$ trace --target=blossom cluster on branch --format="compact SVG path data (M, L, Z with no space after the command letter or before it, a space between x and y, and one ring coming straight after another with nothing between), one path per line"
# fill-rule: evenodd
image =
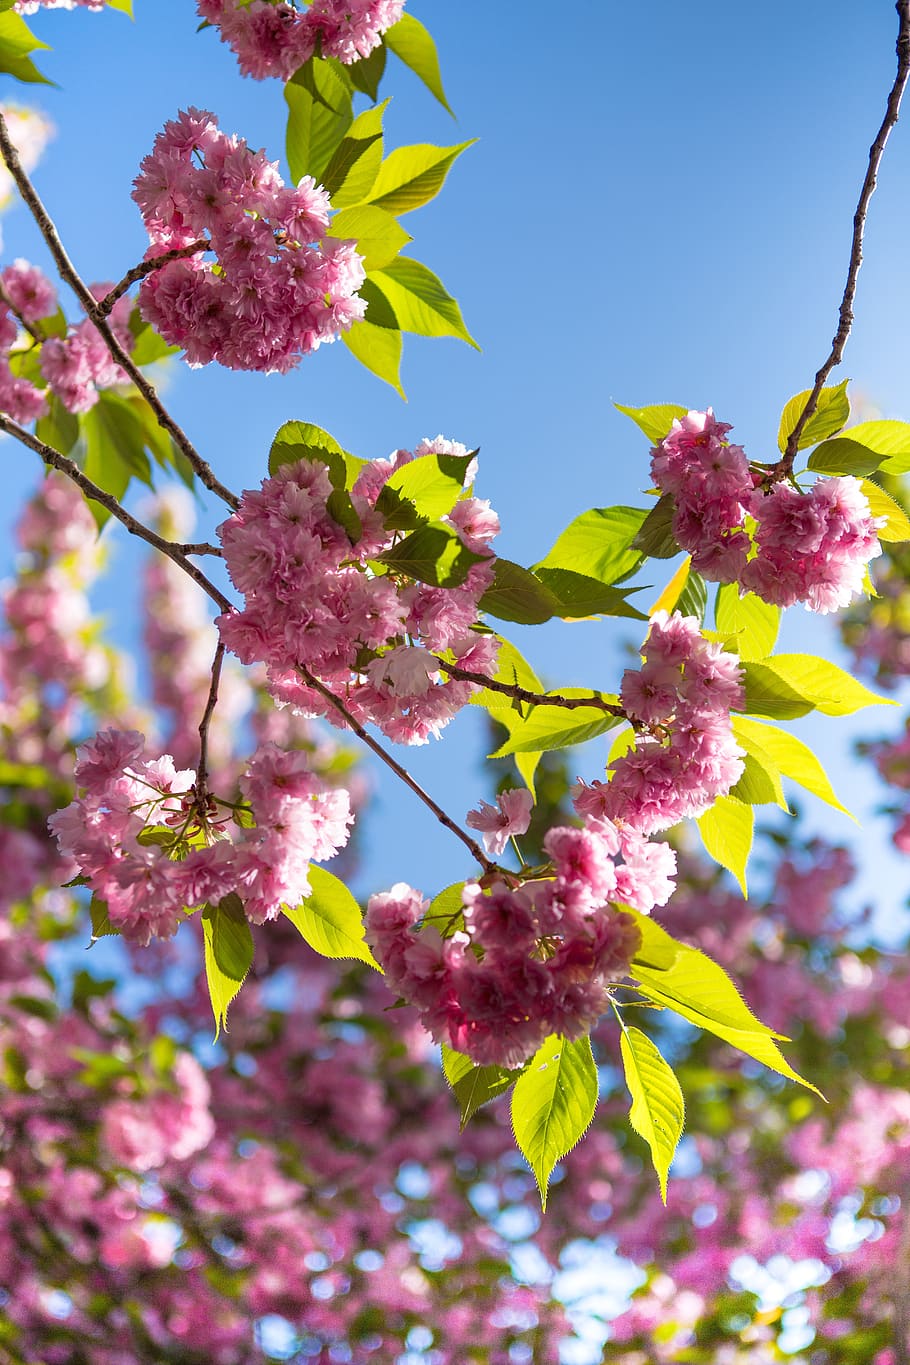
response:
M204 20L218 28L221 39L235 52L241 73L259 79L275 76L287 81L319 50L323 57L332 57L347 65L366 57L379 46L382 35L400 19L406 0L312 0L303 10L283 1L259 0L243 3L238 0L197 0L197 11Z

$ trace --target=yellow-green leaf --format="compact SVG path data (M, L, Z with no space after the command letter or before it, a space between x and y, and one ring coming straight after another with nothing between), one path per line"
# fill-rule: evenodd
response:
M540 1048L516 1082L512 1094L511 1117L516 1142L535 1175L543 1208L546 1208L549 1178L556 1163L575 1146L589 1126L595 1111L598 1095L598 1077L588 1036L572 1042L552 1035Z
M878 528L876 534L882 542L901 542L910 540L910 520L900 504L877 484L868 479L864 478L860 480L863 492L869 504L871 515L876 518L885 518L885 524Z
M715 605L715 619L717 630L729 637L734 637L727 647L734 649L743 660L761 660L771 653L778 636L781 616L780 608L764 601L752 593L748 593L741 597L736 584L721 584L718 589Z
M481 349L466 328L458 303L447 291L437 276L420 262L408 257L397 257L380 270L370 272L369 279L377 284L391 306L400 329L423 336L434 337L450 336L463 340L476 349Z
M697 820L699 831L706 850L713 859L733 874L739 884L744 897L748 896L746 876L746 868L752 844L754 827L754 809L731 795L718 797L713 806Z
M405 12L400 19L385 35L385 44L393 52L412 70L449 113L453 114L444 92L435 42L425 26L411 15Z
M659 1181L662 1201L666 1204L667 1180L670 1166L683 1130L685 1111L683 1095L675 1074L653 1042L636 1027L623 1028L621 1036L621 1050L626 1082L632 1098L629 1118L632 1127L648 1144Z
M832 807L855 819L851 812L840 802L821 763L809 747L795 736L774 726L758 722L746 717L734 716L733 731L738 743L746 750L773 764L779 772L788 777Z
M201 915L204 940L204 959L206 975L216 1028L216 1040L222 1027L226 1028L226 1018L229 1005L238 993L253 961L253 939L239 896L233 892L215 905L207 904Z
M835 664L818 656L799 654L778 654L762 661L762 665L805 698L808 703L826 715L843 716L872 705L880 704L897 705L896 701L877 695Z
M370 202L378 205L393 214L406 213L428 202L439 192L455 159L477 139L471 139L453 146L441 147L429 144L416 144L394 149L383 162L368 197Z
M325 957L335 959L354 959L365 963L378 971L382 971L363 938L363 924L360 906L344 883L321 867L311 865L308 873L312 890L310 896L295 907L282 906L283 913L293 923L307 943L318 953Z
M850 380L844 380L840 385L826 387L821 390L815 410L803 429L798 442L798 449L807 448L831 436L845 425L849 417L849 401L845 391ZM812 390L806 390L790 399L783 409L778 434L778 449L784 453L789 437L804 409Z

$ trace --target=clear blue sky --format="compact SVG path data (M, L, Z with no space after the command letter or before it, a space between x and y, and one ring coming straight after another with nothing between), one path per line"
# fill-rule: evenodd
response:
M714 407L754 458L772 458L779 411L790 394L807 386L828 348L843 282L855 198L894 69L895 13L888 0L769 0L761 6L655 0L651 4L433 3L410 0L410 8L435 32L455 121L401 68L387 84L389 142L481 140L457 163L440 198L410 217L414 253L437 271L459 300L483 354L455 342L406 338L403 372L408 404L355 364L341 344L323 350L285 378L172 368L168 397L179 419L228 483L240 489L260 480L271 435L289 417L316 421L359 455L377 456L440 431L482 449L480 488L504 518L501 553L528 564L541 556L559 530L586 507L638 500L647 482L647 444L610 404L667 401ZM225 127L283 157L284 104L279 83L241 80L229 51L197 26L192 0L135 0L136 23L117 13L45 12L30 22L53 47L42 64L60 88L36 87L24 95L52 116L58 131L38 174L39 185L79 268L89 278L116 278L141 257L146 243L129 191L140 160L165 120L188 103L212 109ZM907 418L908 208L910 133L905 121L892 140L870 219L854 332L842 373L885 415ZM465 873L459 848L412 800L383 781L366 882L374 887L405 877L429 892ZM551 681L613 686L628 624L553 625L524 635L521 644ZM439 745L407 753L407 760L459 818L481 793L479 733L463 717ZM810 729L856 806L876 794L851 765L841 736L898 726L897 713L864 713L856 727L825 720ZM3 531L35 476L28 453L4 444ZM4 218L5 256L46 260L24 209ZM134 615L120 576L98 599L123 639L131 639ZM826 648L824 628L797 609L787 633L789 648ZM881 907L898 907L908 891L901 864L889 860ZM814 824L846 838L848 823L818 806ZM887 837L872 826L863 843L877 859ZM116 556L121 571L135 554L121 537ZM0 78L0 96L23 99L23 90Z

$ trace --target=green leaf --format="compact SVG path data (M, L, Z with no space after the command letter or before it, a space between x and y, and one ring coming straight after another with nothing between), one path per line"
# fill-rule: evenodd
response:
M404 13L401 18L385 35L385 45L411 69L449 113L453 113L444 92L436 48L433 38L424 26L410 14Z
M57 395L48 394L48 413L37 422L35 432L37 438L64 455L69 454L79 437L79 419L66 409Z
M624 1026L621 1036L621 1051L626 1082L632 1098L629 1117L632 1128L648 1143L654 1167L659 1179L662 1202L666 1204L667 1177L683 1129L685 1113L684 1099L676 1076L653 1042L637 1028Z
M406 396L400 381L400 366L402 351L402 336L401 331L374 324L371 320L364 319L354 323L349 330L341 334L342 341L355 358L369 370L396 390L402 398Z
M334 216L330 225L328 235L338 239L355 241L367 272L388 265L412 239L393 216L375 205L359 205L351 208L346 208Z
M573 709L539 704L531 708L526 719L513 714L508 720L500 714L496 718L510 729L509 738L489 758L499 758L513 754L541 752L577 745L595 737L620 724L622 719L594 706L586 706ZM564 688L559 691L560 696L571 698L591 697L590 689Z
M80 429L85 448L83 467L86 475L106 492L121 500L132 478L136 477L151 487L151 467L146 453L147 437L143 424L127 400L111 390L101 391L98 402L80 418ZM110 512L93 501L88 504L100 529L108 520Z
M741 664L745 697L744 710L749 714L766 716L778 719L792 719L808 714L813 708L813 704L795 687L786 681L765 662L745 660Z
M560 603L555 594L530 571L508 560L497 558L495 562L495 575L493 583L479 599L480 609L497 618L524 624L539 624L551 619L558 611Z
M672 558L681 553L681 549L672 531L672 525L675 513L675 504L671 495L663 494L648 513L633 542L634 547L649 557L663 559Z
M422 925L436 928L442 938L447 938L464 929L463 898L464 881L460 881L448 886L432 900L422 920Z
M849 380L844 380L840 385L826 387L821 390L815 410L807 422L800 436L797 448L801 450L816 444L841 429L849 418L849 402L846 391ZM812 390L806 390L790 399L784 407L781 417L778 436L778 448L783 453L786 448L788 439L805 407Z
M494 681L517 685L527 690L539 693L543 691L543 684L531 666L512 643L499 636L501 642ZM471 703L485 708L492 718L511 733L513 725L522 725L528 708L501 693L485 688L471 697ZM527 788L535 795L534 776L543 751L531 751L514 754L514 762Z
M40 41L31 31L20 15L10 12L2 12L0 16L0 72L8 74L25 83L50 83L35 66L28 54L37 50L50 50L49 45Z
M53 779L47 768L42 765L21 763L7 760L0 758L0 787L19 787L47 791Z
M459 1105L462 1131L477 1110L509 1089L522 1073L522 1069L509 1069L495 1065L477 1065L468 1057L442 1044L443 1071Z
M762 660L771 653L777 638L781 616L780 608L765 602L754 594L748 593L741 597L736 584L720 584L715 601L715 621L717 630L726 635L735 637L726 647L737 652L742 660Z
M746 1005L733 982L720 966L700 951L676 941L650 918L623 906L624 911L633 915L642 933L642 948L633 960L630 972L642 994L654 1003L670 1009L697 1026L713 1034L782 1075L815 1090L813 1086L790 1068L773 1041L783 1037L761 1022Z
M202 913L205 969L216 1028L215 1037L225 1028L228 1007L238 993L252 964L254 952L252 936L239 895L232 893L215 905L207 904Z
M703 577L690 567L681 593L676 604L676 609L684 615L694 617L703 625L707 606L707 585Z
M405 213L423 205L436 196L444 184L449 169L459 155L477 140L471 139L453 146L441 147L429 144L416 144L394 149L383 162L368 197L370 202L377 204L393 214Z
M474 457L471 453L465 456L437 454L424 456L404 464L391 475L379 496L376 506L386 519L387 526L400 529L403 524L394 520L397 506L401 499L405 499L412 512L412 518L405 526L414 526L413 513L418 517L434 521L449 513L463 491L468 469Z
M638 408L614 403L614 407L620 412L630 417L651 441L656 444L663 440L670 431L673 420L686 416L687 408L673 404L659 404Z
M733 719L733 733L738 743L748 752L767 757L780 772L834 808L855 819L851 812L840 802L821 763L809 747L795 736L774 726L761 723L736 715Z
M901 474L910 470L910 423L892 420L877 420L855 425L843 436L827 441L816 449L809 458L808 468L821 473L835 474L866 475L880 469L888 474Z
M647 516L645 509L618 506L607 508L594 508L581 514L562 532L549 552L534 568L538 571L545 568L560 569L584 575L609 585L621 582L640 567L644 555L632 545Z
M389 100L380 105L365 111L354 119L343 139L336 148L321 177L324 187L329 191L333 207L339 209L360 204L367 198L377 178L383 155L383 115Z
M428 337L450 336L463 340L476 349L481 349L466 328L458 303L446 290L437 276L420 262L407 257L398 257L381 269L370 272L369 279L376 282L390 305L401 330Z
M378 557L378 562L395 571L422 582L441 587L459 586L464 582L471 567L486 558L467 549L453 531L442 525L427 525L419 528Z
M311 865L308 873L312 890L310 896L293 908L283 906L282 911L312 948L324 957L336 959L354 959L365 963L376 970L381 970L364 939L363 923L360 906L344 883L321 867Z
M132 0L107 0L108 7L126 14L131 18L133 17Z
M745 754L743 774L735 785L730 791L729 796L749 806L765 804L773 804L790 814L789 809L783 795L780 774L773 763L755 747Z
M762 666L803 697L810 706L829 716L844 716L869 706L878 704L897 705L896 701L879 696L860 683L844 670L827 660L813 655L797 654L779 654L765 660Z
M302 421L288 421L280 427L271 445L268 466L270 474L274 474L280 466L286 463L294 463L302 459L324 463L327 467L333 488L340 491L351 486L366 462L345 451L333 436L317 425Z
M361 539L363 531L361 519L353 504L349 493L343 489L333 489L326 501L326 510L333 520L345 530L352 545L357 543Z
M861 481L862 490L869 504L871 515L876 518L885 518L885 524L877 529L877 537L884 542L901 542L910 540L910 520L899 503L877 484L864 477Z
M573 1042L551 1035L539 1049L515 1084L511 1104L512 1125L517 1145L534 1173L540 1194L542 1207L546 1208L549 1179L555 1164L575 1146L591 1123L598 1099L598 1077L588 1036Z
M641 620L648 620L646 616L627 601L628 593L639 589L623 591L586 575L576 573L570 570L544 567L537 570L535 576L557 598L556 614L565 619L582 619L597 615L604 615Z
M367 56L351 63L347 71L354 88L366 94L374 103L377 98L380 83L386 67L387 51L384 42Z
M118 935L120 931L112 926L109 916L107 903L93 894L89 907L89 911L92 928L92 934L91 938L92 944L101 937Z
M154 363L172 355L178 354L181 348L167 344L149 323L140 326L135 335L132 351L132 358L136 364L142 367Z
M719 796L712 807L696 821L706 850L713 859L733 874L739 884L744 898L748 896L746 868L752 845L754 828L754 812L751 805L747 805L732 795Z
M311 60L304 65L285 86L284 94L289 110L286 139L286 154L292 180L296 183L307 173L320 182L333 155L353 121L351 83L337 68L337 64L322 60Z

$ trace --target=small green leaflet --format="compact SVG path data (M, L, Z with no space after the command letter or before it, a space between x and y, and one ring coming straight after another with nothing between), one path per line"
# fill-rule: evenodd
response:
M405 213L423 205L436 196L444 184L449 169L459 155L477 140L471 139L456 145L444 147L427 144L416 144L394 149L383 162L368 196L368 201L375 204L393 214Z
M589 1038L585 1037L573 1042L552 1035L538 1050L516 1082L512 1094L511 1117L516 1143L534 1173L540 1194L542 1207L546 1209L549 1178L556 1163L576 1145L591 1123L598 1099L598 1078Z
M327 235L342 240L354 240L366 271L371 271L387 265L395 258L403 247L413 240L392 215L374 205L360 205L344 209L333 217Z
M403 345L401 331L378 325L366 319L354 323L350 329L342 334L342 341L350 352L362 365L396 390L403 400L406 396L400 381L400 368Z
M860 423L850 428L844 435L825 442L814 451L808 461L808 468L816 472L833 474L867 475L878 471L889 474L902 474L910 470L910 423L886 419Z
M440 454L426 456L403 465L389 477L377 501L377 508L386 518L386 526L395 526L388 518L388 514L394 512L397 494L406 500L421 519L437 520L448 513L463 490L468 469L474 457L473 453L463 456L456 456Z
M530 665L512 643L500 637L501 642L496 673L493 680L520 686L527 690L539 693L543 691L543 684ZM512 726L521 724L526 711L522 705L505 695L487 688L472 696L471 703L487 710L492 718L511 732ZM523 781L534 796L535 793L534 776L543 751L532 751L514 754L514 761Z
M878 704L897 705L896 701L878 696L836 665L820 657L801 654L779 654L764 660L762 665L805 699L810 709L814 708L829 716L844 716L869 706Z
M815 410L807 422L799 438L797 449L805 449L829 437L842 428L849 418L849 401L845 391L850 380L844 380L840 385L826 387L821 390ZM778 436L778 449L783 453L786 448L788 439L804 409L812 390L806 390L790 399L784 407L781 417Z
M715 621L717 630L725 635L735 637L726 648L736 651L743 660L764 660L771 652L777 639L781 616L780 608L765 602L750 592L741 597L736 584L721 584L717 591L715 602Z
M370 272L368 279L376 283L390 304L401 330L428 337L454 337L464 341L475 349L481 348L467 330L458 303L446 290L439 278L422 263L411 258L398 256L381 269Z
M641 589L630 589L624 590L605 584L594 578L565 569L540 567L535 572L535 576L557 600L556 613L565 620L586 619L596 615L618 616L639 620L648 620L647 616L627 601L628 595Z
M119 931L111 925L107 903L93 894L89 908L92 929L91 943L102 937L118 935Z
M821 763L809 747L795 736L774 726L757 722L746 717L734 716L732 724L735 739L750 754L754 754L763 762L772 764L777 770L834 808L855 819L851 812L839 801Z
M450 938L454 933L464 929L463 898L464 881L449 885L432 900L422 920L422 925L435 928L442 938Z
M321 867L311 865L308 874L312 890L310 896L293 908L282 906L282 912L294 925L308 944L319 954L328 958L358 960L377 970L382 971L364 940L360 906L344 883Z
M662 1201L666 1204L667 1180L670 1167L683 1130L685 1112L684 1099L676 1076L653 1042L636 1027L623 1027L620 1040L625 1077L632 1099L629 1117L632 1128L647 1142L659 1181Z
M207 904L201 915L203 929L205 969L216 1028L215 1039L226 1024L228 1007L239 991L252 963L254 951L252 935L240 899L234 892L215 905Z
M645 509L617 506L606 508L594 508L581 514L560 535L548 554L534 568L538 570L547 568L567 570L590 577L607 585L613 585L628 577L638 569L643 559L643 554L632 545L647 516Z
M568 747L585 742L620 724L622 719L596 706L584 706L571 709L539 704L534 706L526 717L499 714L495 717L510 730L509 739L488 757L499 758L514 754L541 752ZM558 695L569 698L590 698L591 689L563 688ZM615 697L602 697L606 701L615 701Z
M732 795L719 796L708 811L696 821L706 850L713 859L733 874L741 889L745 899L748 895L746 876L746 868L753 841L754 813L752 806L744 803Z
M549 620L558 612L560 605L558 598L534 573L508 560L497 558L494 565L495 580L479 600L479 606L485 612L497 618L523 624L538 624Z
M614 407L633 421L654 444L658 443L666 437L670 430L674 419L686 416L687 408L678 405L665 403L636 408L614 403Z
M648 512L633 543L634 547L649 557L669 560L682 552L672 530L672 526L675 513L675 504L671 495L665 493Z
M333 154L321 177L324 187L329 191L333 207L339 209L360 204L367 198L377 178L383 155L383 135L382 118L388 103L388 99L380 105L365 111L355 118ZM336 231L333 235L342 235Z
M471 567L486 558L467 549L450 527L438 525L423 525L377 558L377 562L417 580L441 587L459 586L464 582Z
M901 505L879 485L866 478L860 480L863 493L867 498L872 516L876 518L885 518L885 524L878 528L876 534L882 542L901 542L910 540L910 520Z
M522 1072L521 1068L512 1070L495 1065L477 1065L468 1057L442 1044L443 1071L459 1105L462 1131L478 1109L508 1090Z
M444 92L435 43L427 28L411 15L405 12L400 19L385 35L384 44L407 66L412 70L448 112L453 114ZM355 68L362 64L354 63Z
M629 976L637 981L639 991L649 1000L676 1013L778 1073L819 1093L812 1085L797 1074L784 1059L774 1040L784 1037L760 1022L744 1002L732 980L720 966L700 951L678 942L650 918L623 906L623 910L632 915L642 933L642 944L629 969Z
M743 774L729 792L730 796L747 805L774 804L789 814L789 808L784 798L780 774L768 758L761 753L757 746L753 746L753 751L746 752L743 759L744 767Z
M0 71L7 74L24 83L50 83L36 67L28 54L38 50L50 50L49 45L40 41L31 31L20 15L10 12L0 12Z
M289 111L286 139L286 154L291 177L296 185L304 175L310 174L319 182L335 151L353 122L352 89L350 81L338 63L313 58L304 65L284 87L284 95Z
M295 463L302 459L324 463L327 467L333 488L340 491L352 486L360 471L367 462L347 452L328 432L312 423L301 421L288 421L279 428L270 448L268 465L270 474L274 474L283 463Z

